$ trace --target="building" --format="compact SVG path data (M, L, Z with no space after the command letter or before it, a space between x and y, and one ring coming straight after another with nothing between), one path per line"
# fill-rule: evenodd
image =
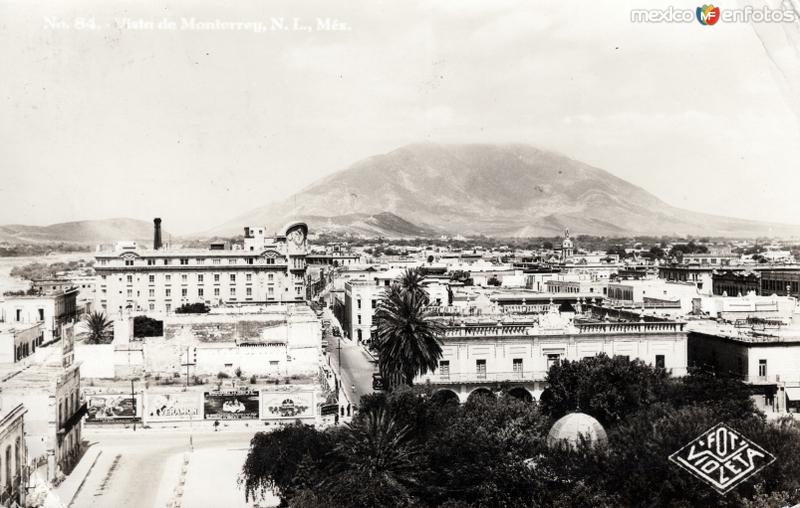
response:
M46 468L42 476L52 481L61 475L70 473L80 458L81 449L82 418L86 413L86 406L81 397L80 364L73 362L74 341L73 326L64 326L60 341L41 348L22 362L0 364L0 376L2 404L6 408L22 403L26 409L25 437L30 463L33 469Z
M649 309L671 309L676 312L687 313L692 310L693 300L701 296L695 284L686 282L665 281L658 279L646 279L642 280L625 280L609 283L607 304L626 307L635 307Z
M711 265L690 265L670 264L668 265L663 265L659 267L659 278L669 281L682 282L689 282L695 285L702 294L711 295L713 286L712 275L715 268Z
M0 322L16 324L26 324L41 323L44 344L59 340L62 326L76 322L79 318L80 313L77 304L77 296L79 291L75 286L64 290L59 289L48 294L36 295L10 296L0 297Z
M98 253L96 257L95 269L98 276L95 307L117 315L125 311L170 313L182 305L201 302L211 305L303 302L306 296L306 277L307 225L297 222L288 225L275 238L266 238L263 228L246 227L243 245L239 248L230 250L206 249L165 249L141 250L137 248Z
M564 233L564 240L562 241L560 255L560 262L565 263L573 257L574 251L574 245L572 240L570 237L569 229L567 228Z
M722 323L706 320L689 323L689 363L693 366L734 375L750 385L753 397L759 409L772 412L800 412L800 327L793 323L785 326L780 320L760 319L734 323Z
M41 323L36 323L12 324L0 323L0 364L11 364L19 362L36 352L36 348L41 346L44 341Z
M481 319L451 318L448 322L443 341L443 354L437 370L418 377L415 383L431 383L437 391L463 402L475 393L493 393L505 389L511 395L528 400L539 399L545 387L545 377L550 366L563 360L576 360L601 353L641 360L649 364L667 369L675 376L685 375L687 370L687 334L684 329L685 323L665 320L645 322L615 322L594 320L576 321L573 313L560 313L553 309L547 312L531 317L528 322L511 321L485 316Z
M761 276L760 272L748 270L743 271L739 270L721 270L712 272L712 290L714 295L724 295L729 296L746 295L752 292L758 294L761 286Z
M800 266L795 266L791 267L769 268L758 268L761 276L760 295L768 295L775 294L781 296L792 296L796 298L800 298Z
M569 273L560 273L545 282L546 292L559 294L566 293L606 295L608 284L608 279L603 279L585 274Z
M190 375L216 376L220 371L233 378L238 371L242 377L257 376L285 377L294 376L313 376L318 373L321 350L321 324L315 313L305 304L217 308L208 314L174 314L164 318L164 337L146 337L144 347L144 369L150 374L168 377Z
M21 404L6 405L0 396L0 506L14 506L14 502L20 506L25 506L26 488L28 480L27 473L27 451L25 443L25 429L24 416L28 410Z

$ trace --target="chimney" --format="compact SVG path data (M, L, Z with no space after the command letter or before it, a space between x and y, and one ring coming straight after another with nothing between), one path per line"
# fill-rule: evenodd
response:
M162 245L161 228L161 218L154 218L154 231L153 250L157 250L161 249Z

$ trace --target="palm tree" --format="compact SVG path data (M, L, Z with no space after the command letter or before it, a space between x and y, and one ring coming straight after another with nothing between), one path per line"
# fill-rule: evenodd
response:
M412 291L404 290L394 284L387 292L385 297L376 311L373 321L375 324L377 348L379 352L379 369L384 380L390 386L400 381L410 386L417 375L422 375L437 368L442 351L440 338L444 330L442 324L433 320L427 309L427 299Z
M84 330L80 335L86 344L105 344L110 343L113 339L113 321L107 319L104 313L100 312L93 312L85 316L82 322Z
M377 499L383 498L394 499L398 506L405 506L413 497L413 490L420 485L425 469L422 462L423 455L421 446L414 441L410 426L401 426L396 419L382 408L375 408L362 413L358 419L344 428L341 437L335 448L336 455L347 458L345 478L353 478L361 485L369 485ZM341 477L330 479L337 482Z
M403 291L413 293L425 301L426 305L428 302L429 296L422 284L424 277L421 269L417 268L407 269L400 278L400 286Z

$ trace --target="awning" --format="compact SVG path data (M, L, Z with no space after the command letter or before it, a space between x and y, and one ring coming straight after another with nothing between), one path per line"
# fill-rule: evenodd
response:
M785 391L788 398L793 401L800 401L800 387L785 387Z

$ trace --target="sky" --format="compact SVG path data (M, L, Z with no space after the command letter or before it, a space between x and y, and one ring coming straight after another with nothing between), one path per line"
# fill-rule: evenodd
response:
M791 100L800 94L792 67L800 57L746 23L631 23L631 11L653 3L489 0L429 1L175 1L157 2L0 0L0 222L44 225L64 221L118 217L163 218L165 229L178 234L207 230L246 211L280 199L363 158L415 142L525 143L559 152L604 169L643 188L675 206L708 213L788 223L800 223L800 112ZM265 32L204 24L215 21L265 23ZM672 6L694 10L698 3L676 2ZM722 9L740 7L734 3L719 3Z

